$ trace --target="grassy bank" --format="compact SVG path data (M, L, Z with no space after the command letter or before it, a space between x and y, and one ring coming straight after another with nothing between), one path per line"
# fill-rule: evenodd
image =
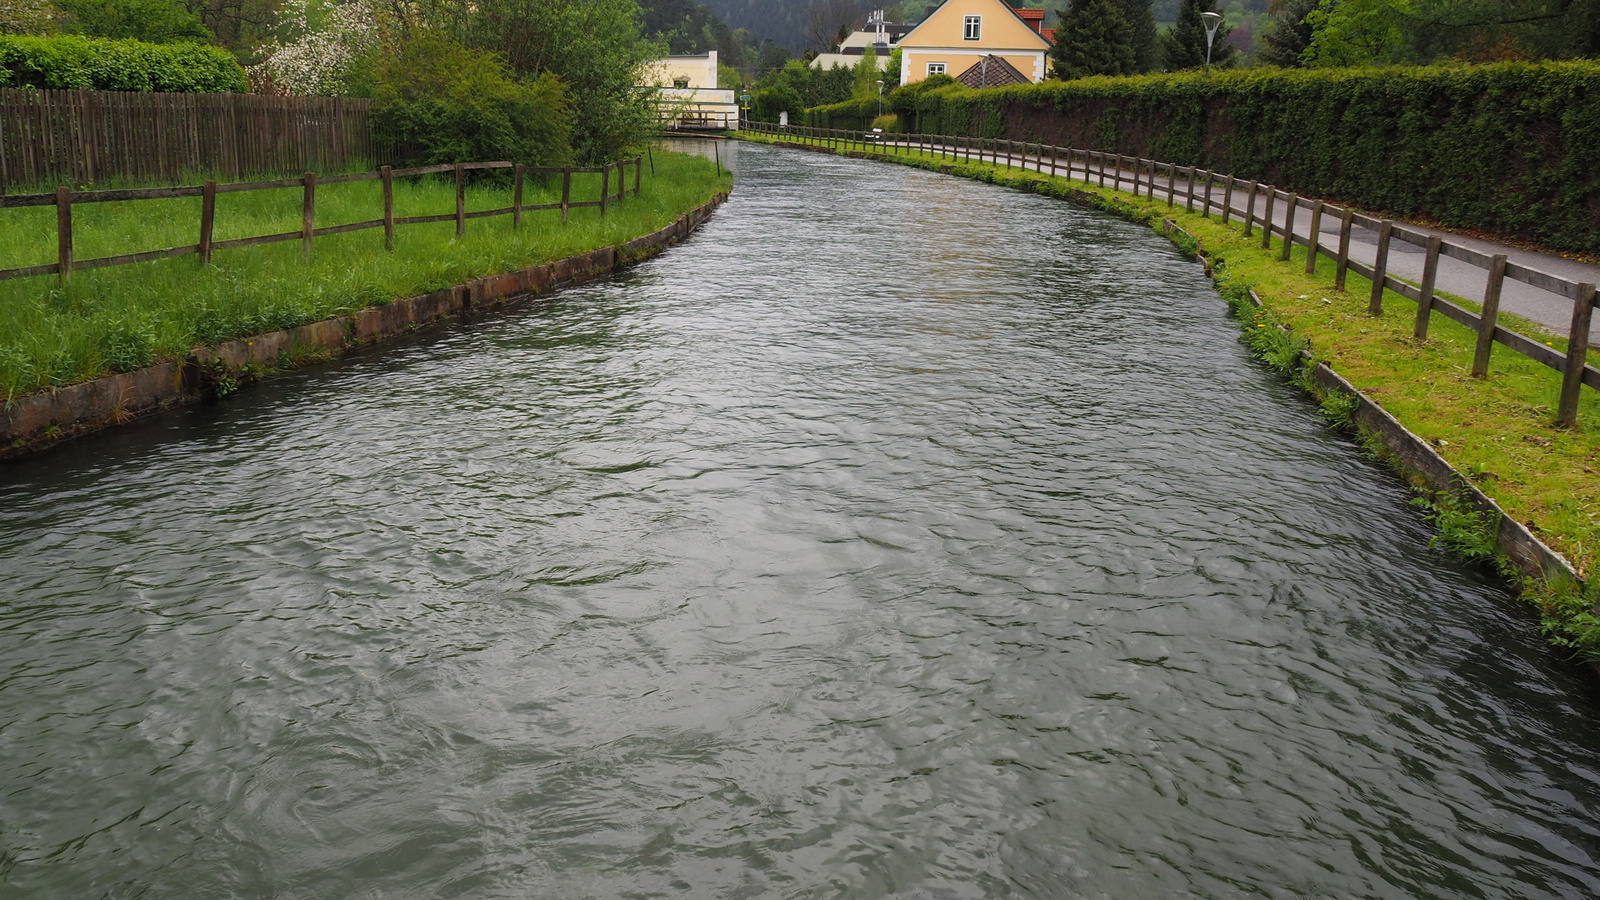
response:
M1600 565L1600 393L1584 389L1576 429L1558 429L1552 424L1560 383L1559 373L1497 346L1487 380L1469 376L1476 333L1438 314L1432 318L1428 341L1416 342L1411 333L1417 304L1386 291L1382 317L1366 313L1371 283L1350 272L1345 292L1334 289L1332 262L1320 261L1316 275L1304 275L1305 251L1297 246L1290 262L1280 261L1277 240L1270 251L1261 250L1259 231L1247 240L1238 221L1227 225L1158 201L1018 169L966 164L927 154L914 154L893 160L1063 197L1073 190L1089 192L1102 207L1156 226L1168 218L1197 240L1210 258L1220 290L1231 301L1255 353L1310 390L1301 370L1299 348L1307 348L1434 447L1448 462L1571 563L1591 585L1587 598L1527 585L1529 597L1539 604L1552 639L1593 659L1600 659L1600 624L1591 613ZM1468 557L1493 563L1493 542L1481 521L1442 498L1423 498L1444 544ZM1324 412L1335 424L1348 419L1348 405L1328 397ZM1539 335L1538 325L1502 316L1502 323L1526 334ZM1241 300L1252 289L1266 305L1259 312ZM1565 339L1540 335L1551 345L1565 350Z
M621 243L661 227L730 185L732 178L698 157L656 150L654 176L646 164L641 195L629 195L601 216L597 208L573 210L565 226L556 211L527 212L520 229L513 229L510 216L468 220L464 237L457 239L452 222L397 227L393 252L385 251L382 229L316 238L309 262L296 242L217 252L207 269L194 256L76 272L65 289L53 275L0 282L0 395L9 398L181 356L196 346L304 324L471 280ZM84 204L73 208L76 257L84 259L194 243L198 232L199 198ZM299 230L302 193L300 188L219 195L215 240ZM0 265L11 268L55 261L55 209L48 207L0 210ZM370 220L382 216L381 185L375 181L317 187L316 203L318 227ZM396 180L396 216L454 213L454 176ZM512 203L509 183L483 182L467 189L468 211L506 207ZM528 179L525 204L559 202L560 180ZM573 201L597 199L600 175L574 176Z

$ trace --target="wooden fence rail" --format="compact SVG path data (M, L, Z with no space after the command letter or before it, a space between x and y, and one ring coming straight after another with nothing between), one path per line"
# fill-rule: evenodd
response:
M379 171L320 178L310 171L299 178L254 182L220 184L209 180L198 186L87 191L74 191L63 185L50 194L0 196L0 208L54 205L57 210L58 259L55 263L0 270L0 280L56 274L65 285L73 271L131 264L198 253L202 265L210 264L213 251L300 240L308 258L316 237L384 227L386 248L393 249L394 226L455 221L457 235L463 235L466 220L511 214L514 226L520 227L524 211L559 210L564 224L572 208L598 207L604 216L608 202L622 201L627 193L626 172L631 165L634 177L633 192L637 197L642 188L643 157L637 157L594 168L556 167L532 167L501 161L434 165L396 170L384 165ZM163 199L202 196L197 244L82 260L74 258L72 208L76 204L116 201ZM302 226L296 231L218 241L213 240L216 194L289 188L303 189ZM317 186L375 180L383 181L382 218L334 226L315 227L315 192ZM455 173L455 209L454 213L402 217L394 216L393 178ZM468 212L465 207L465 172L488 169L513 169L513 206L503 208ZM562 202L526 205L522 201L525 175L562 175ZM600 197L591 201L572 201L572 175L601 174ZM610 188L611 172L617 173L615 194Z
M1419 303L1413 334L1425 340L1431 316L1435 312L1478 332L1472 375L1485 378L1494 344L1499 344L1559 372L1563 380L1555 423L1566 427L1575 424L1582 385L1600 391L1600 370L1586 362L1597 295L1596 284L1575 282L1509 261L1504 254L1486 254L1427 233L1262 184L1191 167L1083 149L951 135L891 134L745 122L744 129L883 156L926 152L970 162L1000 164L1002 150L1009 166L1014 154L1043 171L1105 186L1109 177L1118 191L1131 179L1133 194L1155 199L1158 177L1164 173L1165 202L1171 208L1181 201L1191 213L1198 198L1202 216L1219 212L1225 225L1235 213L1231 205L1235 189L1247 188L1242 228L1247 238L1259 224L1265 250L1276 234L1280 239L1280 259L1289 260L1293 243L1307 247L1306 273L1314 273L1319 257L1334 262L1337 289L1343 290L1348 270L1372 281L1368 312L1381 316L1385 288ZM1499 300L1504 280L1508 278L1574 301L1566 353L1498 324ZM1486 270L1481 313L1437 297L1434 286L1441 255ZM1426 254L1421 285L1414 285L1387 273L1389 251L1394 240L1423 248ZM1355 225L1378 232L1375 264L1370 267L1350 257L1351 230ZM1337 216L1340 221L1338 246L1330 247L1319 240L1322 217ZM1311 213L1311 232L1305 237L1294 233L1295 214L1303 208ZM1280 201L1286 205L1283 225L1276 224L1273 207ZM1213 186L1226 185L1221 204L1217 202ZM1257 197L1263 198L1261 213L1257 213Z
M338 169L363 163L374 165L387 161L385 143L375 139L369 123L370 100L234 94L188 94L15 89L0 89L0 192L58 183L85 185L117 179L150 182L177 181L200 173L234 180L269 174Z

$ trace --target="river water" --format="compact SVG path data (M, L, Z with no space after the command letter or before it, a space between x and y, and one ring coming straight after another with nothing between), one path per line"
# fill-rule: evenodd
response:
M740 181L732 199L691 242L629 272L523 310L277 380L205 409L185 411L0 468L0 896L32 898L1031 897L1581 897L1600 893L1600 734L1592 685L1548 651L1509 590L1433 549L1399 482L1316 421L1310 405L1249 360L1201 270L1148 230L1050 200L903 168L746 145L728 148Z

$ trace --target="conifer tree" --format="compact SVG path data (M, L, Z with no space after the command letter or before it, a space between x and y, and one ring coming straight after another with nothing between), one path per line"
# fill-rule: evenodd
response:
M1134 73L1148 72L1158 68L1159 58L1157 54L1157 31L1152 0L1120 0L1122 11L1132 30L1132 41L1135 57Z
M1128 75L1136 72L1137 56L1135 50L1133 29L1123 12L1120 0L1073 0L1071 6L1061 15L1055 43L1051 49L1052 66L1056 77L1068 80L1096 75Z
M1313 32L1312 24L1306 20L1308 14L1317 8L1319 0L1285 0L1281 8L1275 12L1261 35L1262 47L1258 59L1267 64L1285 67L1297 67L1303 65L1301 57L1311 43Z
M1203 68L1206 63L1207 37L1201 13L1216 11L1216 0L1182 0L1175 24L1160 36L1160 44L1165 68L1169 71ZM1211 62L1214 67L1226 67L1232 64L1236 51L1227 40L1231 27L1225 25L1218 28L1211 49Z

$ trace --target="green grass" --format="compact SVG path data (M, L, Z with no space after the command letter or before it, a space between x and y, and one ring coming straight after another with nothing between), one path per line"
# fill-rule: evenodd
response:
M1296 246L1289 262L1279 261L1280 245L1275 237L1271 251L1261 249L1259 229L1247 240L1237 220L1228 225L1184 211L1181 199L1170 209L1160 192L1155 200L1017 169L954 162L948 157L919 153L890 160L1060 196L1072 190L1089 191L1104 208L1156 227L1169 218L1193 237L1171 236L1187 251L1205 248L1223 296L1229 299L1254 355L1309 390L1299 353L1308 349L1422 438L1505 510L1569 560L1590 588L1584 593L1562 585L1525 585L1553 642L1592 659L1600 659L1600 624L1593 612L1600 571L1600 392L1583 388L1576 428L1558 428L1553 425L1561 374L1497 344L1486 380L1469 375L1477 332L1435 313L1426 342L1413 338L1416 303L1386 290L1381 317L1366 313L1372 284L1351 271L1344 292L1334 289L1334 263L1320 259L1316 274L1304 275L1305 248ZM1484 561L1493 545L1485 524L1446 497L1425 496L1426 514L1439 531L1439 544L1470 560ZM1537 324L1502 314L1501 323L1565 352L1566 339L1544 333ZM1349 428L1352 402L1325 396L1321 414L1336 426ZM1242 300L1246 290L1254 290L1266 306L1259 311ZM1600 350L1591 350L1590 361L1600 363ZM1474 310L1477 304L1449 298ZM769 135L747 135L771 143Z
M611 204L603 218L597 209L574 210L564 226L557 211L527 212L520 229L513 229L510 216L468 220L464 238L455 237L453 222L397 227L394 251L385 251L382 228L315 239L311 260L304 259L299 241L216 252L208 269L195 256L75 272L65 289L53 275L0 282L0 397L10 398L179 357L199 345L300 325L475 279L621 243L658 229L732 184L701 158L656 150L654 176L646 163L642 194L625 199ZM199 198L74 205L75 258L87 259L196 243L198 238ZM300 228L301 188L218 195L215 240L294 231ZM55 261L55 209L44 207L0 211L0 267L9 268ZM317 227L382 218L381 184L375 181L317 187ZM396 216L454 213L454 176L401 179L395 182ZM511 192L508 180L468 186L468 211L510 206ZM560 180L529 178L524 190L526 205L559 201ZM573 201L598 199L600 175L574 175Z

